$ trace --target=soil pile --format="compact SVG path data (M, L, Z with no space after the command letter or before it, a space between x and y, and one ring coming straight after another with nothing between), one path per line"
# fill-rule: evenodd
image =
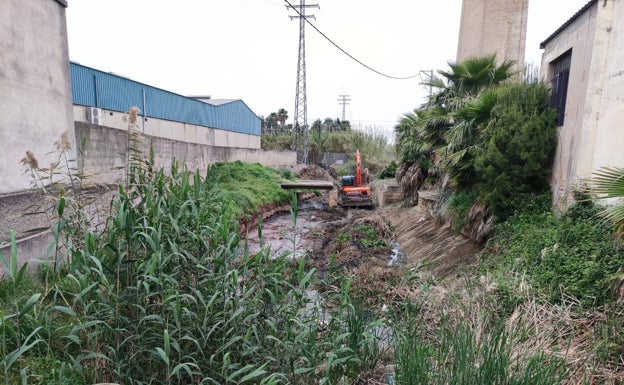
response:
M298 178L304 180L318 180L335 181L328 171L318 166L311 165L302 169L297 175Z

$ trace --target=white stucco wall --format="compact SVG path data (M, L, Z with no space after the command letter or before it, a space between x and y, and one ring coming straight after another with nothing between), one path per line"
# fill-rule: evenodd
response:
M572 50L570 72L565 112L564 125L558 128L559 141L553 167L552 184L555 205L564 210L571 201L574 190L585 182L599 168L605 166L624 166L624 55L624 8L622 0L610 0L596 2L545 45L541 68L543 78L550 83L553 75L551 63L567 51Z
M185 123L147 117L144 123L139 121L139 126L146 135L190 143L207 145L212 146L231 147L251 149L260 149L260 136L246 134ZM129 124L123 120L126 114L121 112L102 109L102 126L110 127L125 130ZM73 109L74 121L88 123L88 118L87 111L89 107L77 105L73 105Z
M603 82L602 87L596 89L594 93L599 96L600 103L595 106L597 127L595 139L595 149L591 167L592 171L605 166L613 166L624 167L624 1L620 0L611 1L614 10L609 19L605 21L604 30L605 40L603 48L606 59L604 66Z
M72 141L74 137L71 89L65 11L65 6L58 1L52 0L26 1L22 0L0 0L0 194L19 191L30 187L31 179L23 174L24 169L19 163L28 149L35 154L41 167L47 167L53 159L53 155L45 155L54 149L54 143L64 131L69 131Z

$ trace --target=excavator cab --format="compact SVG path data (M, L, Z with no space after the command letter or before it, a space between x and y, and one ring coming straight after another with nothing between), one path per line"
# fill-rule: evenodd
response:
M356 174L352 175L342 176L341 181L341 191L339 197L339 204L343 207L366 207L371 208L374 206L370 187L362 185L362 172L359 151L356 151Z
M342 184L343 187L348 186L354 186L355 184L355 177L351 175L346 175L348 176L342 176L341 180Z

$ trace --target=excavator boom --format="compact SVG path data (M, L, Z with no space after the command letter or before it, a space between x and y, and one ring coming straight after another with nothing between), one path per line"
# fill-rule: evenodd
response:
M355 155L356 166L355 175L342 176L342 185L339 197L339 204L343 207L367 207L371 208L374 206L370 187L364 186L363 179L360 154L358 149Z

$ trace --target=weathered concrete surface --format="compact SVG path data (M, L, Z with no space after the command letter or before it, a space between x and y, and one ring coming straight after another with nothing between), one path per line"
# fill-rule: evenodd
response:
M29 267L34 268L42 261L49 261L55 257L49 250L54 240L51 231L52 226L59 221L57 210L60 193L56 191L45 194L40 190L28 190L19 193L5 194L0 194L0 247L0 251L5 257L9 257L11 248L10 241L10 230L14 231L20 265L26 262L30 262ZM76 207L81 207L81 214L90 224L92 229L96 229L104 222L105 213L109 213L109 203L117 193L117 186L85 185L80 190L80 202L75 204L69 202L76 201L68 189L64 214L66 220L71 214ZM3 270L0 266L0 277Z
M622 130L622 117L624 117L624 1L596 1L583 12L573 19L560 31L545 42L540 74L549 84L554 76L552 62L571 50L571 61L563 126L558 129L558 145L555 157L551 182L554 202L560 209L565 209L573 200L573 192L589 178L593 172L602 167L624 165L624 130Z
M40 191L30 190L24 192L0 195L0 228L0 242L9 241L9 230L14 232L16 239L20 239L32 235L33 231L39 228L51 226L53 202L48 200L46 196Z
M41 167L47 167L55 156L46 154L50 152L55 142L63 132L68 131L73 140L73 123L72 104L65 11L65 7L59 2L52 0L31 1L13 0L1 0L0 5L0 184L0 193L8 193L27 189L30 184L30 178L22 173L24 169L18 164L28 151L33 152L37 158Z
M264 151L259 149L215 146L205 145L151 136L143 136L142 141L143 153L148 154L150 143L153 147L155 156L155 167L169 169L173 159L184 162L190 170L198 170L203 174L209 165L217 162L232 161L238 160L249 163L259 163L267 167L283 168L296 165L296 154L291 151ZM78 167L84 173L91 176L99 183L112 183L121 179L123 175L127 157L128 139L127 131L114 128L90 124L82 122L76 122L76 136L79 142L84 144L81 150L81 155L78 159Z
M459 62L471 57L497 54L497 60L500 64L503 60L515 60L521 67L524 62L528 13L528 0L463 0L457 54L456 60Z
M408 208L404 207L399 203L383 206L380 210L381 215L393 225L394 231L394 237L401 247L406 257L403 265L406 270L425 267L438 279L443 279L458 271L463 266L472 266L476 261L480 248L466 237L455 232L451 227L451 223L443 223L431 215L430 205L433 201L434 194L422 191L418 205Z
M334 183L330 181L308 180L301 180L301 181L285 183L281 183L280 186L282 189L291 190L331 190L335 188Z
M47 255L47 251L52 243L54 238L49 230L44 232L38 233L16 241L16 247L18 259L18 264L21 268L22 264L28 263L28 269L34 271L39 264L51 262L54 260L54 255ZM11 251L11 245L6 243L0 243L0 251L8 261L9 260ZM0 278L2 278L5 274L2 266L0 264Z
M381 180L378 180L373 183L372 187L374 195L377 199L377 206L380 207L401 201L403 199L403 195L400 187L396 180L392 179L385 179Z

